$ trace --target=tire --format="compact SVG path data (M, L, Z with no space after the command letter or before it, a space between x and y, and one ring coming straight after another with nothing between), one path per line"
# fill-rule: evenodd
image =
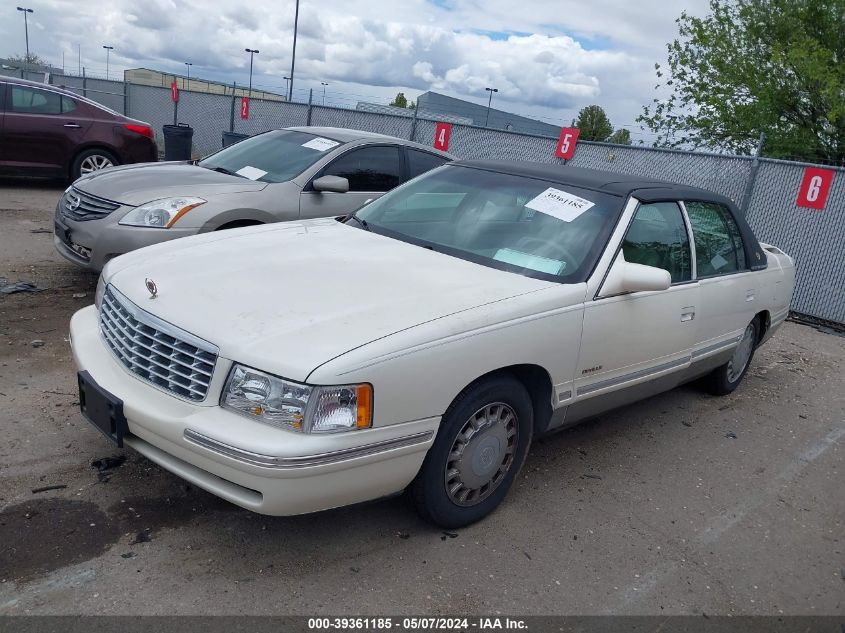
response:
M436 439L409 491L418 511L426 519L443 528L457 528L476 522L494 510L503 500L525 460L531 441L533 429L533 412L530 396L522 384L510 375L503 374L477 382L463 391L450 406L443 418Z
M86 150L77 155L72 164L70 173L72 182L82 176L104 168L114 166L119 164L115 156L111 153L102 149L97 148Z
M728 362L714 370L706 379L706 385L709 392L715 395L726 395L731 393L738 387L748 370L754 355L755 348L758 341L760 328L758 320L755 318L746 328L733 356ZM740 371L736 371L738 364L742 367Z

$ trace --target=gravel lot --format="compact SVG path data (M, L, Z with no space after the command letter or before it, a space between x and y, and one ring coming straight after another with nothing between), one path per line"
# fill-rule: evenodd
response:
M93 430L78 412L75 373L66 336L70 314L93 301L96 278L76 270L52 251L52 214L63 185L0 181L0 278L30 280L46 291L0 298L0 614L677 614L845 614L845 384L845 338L789 322L757 355L743 386L732 396L716 399L689 385L538 442L505 504L485 522L447 534L420 521L404 497L297 518L270 518L244 511L187 484L129 450L124 455Z

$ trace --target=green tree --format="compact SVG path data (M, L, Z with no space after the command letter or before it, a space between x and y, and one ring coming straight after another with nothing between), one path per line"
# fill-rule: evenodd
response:
M412 101L408 103L407 108L412 110L416 109L416 105L415 102Z
M581 109L573 125L579 129L579 139L589 141L607 141L613 132L613 126L604 110L599 105L590 105Z
M624 145L632 145L631 135L629 130L625 128L620 128L613 133L608 139L609 143Z
M675 147L703 147L745 154L753 152L761 133L765 133L764 154L773 157L845 163L845 0L710 0L710 14L700 19L683 12L677 21L680 37L668 45L668 74L657 64L658 89L668 90L668 98L656 98L637 119L657 134L655 145Z
M9 57L8 60L21 65L32 66L49 66L48 62L34 53L30 52L28 55L24 54L25 55L16 54Z
M401 108L405 108L409 105L407 99L404 94L405 93L399 92L392 102L388 105Z

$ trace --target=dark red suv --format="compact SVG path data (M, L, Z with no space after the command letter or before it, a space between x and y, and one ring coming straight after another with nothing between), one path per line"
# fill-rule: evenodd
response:
M157 161L157 151L153 131L149 124L123 116L88 99L54 86L15 78L0 77L0 173L8 174L48 176L75 179L84 174L117 164Z

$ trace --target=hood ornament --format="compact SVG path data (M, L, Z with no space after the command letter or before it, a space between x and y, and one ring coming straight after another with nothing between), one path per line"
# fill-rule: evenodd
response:
M157 287L154 281L146 277L145 281L145 285L147 289L150 293L150 299L156 299L158 291Z

